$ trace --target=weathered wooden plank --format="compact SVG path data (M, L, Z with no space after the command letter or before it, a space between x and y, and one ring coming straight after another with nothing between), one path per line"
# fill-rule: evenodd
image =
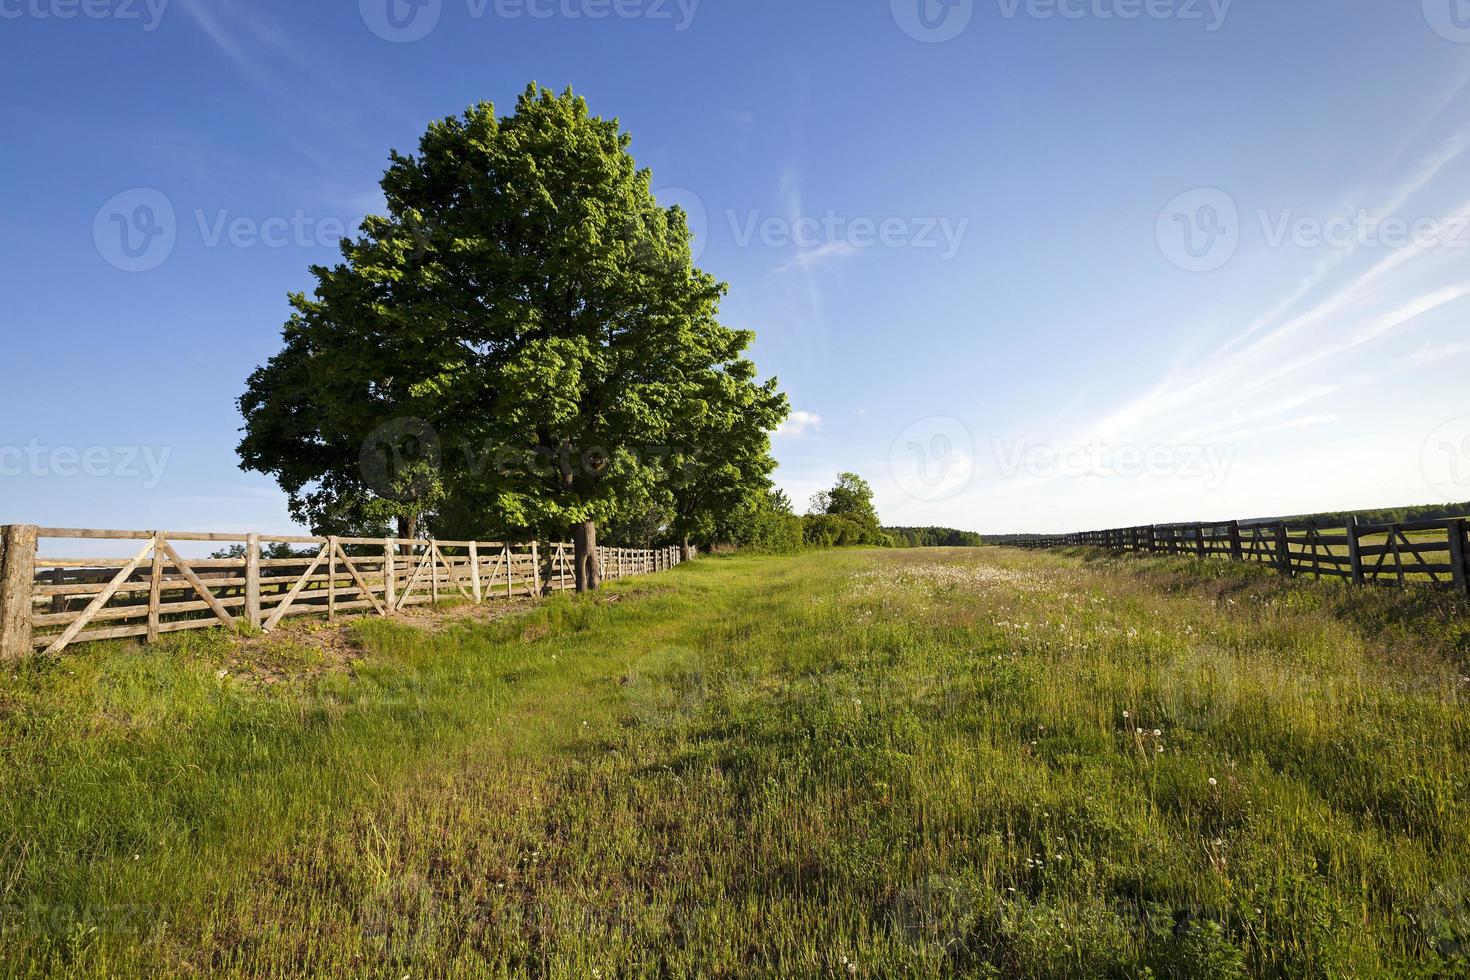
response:
M160 608L162 599L163 567L162 534L156 534L154 536L147 608L148 622L147 643L156 642L159 636Z
M352 560L342 553L339 545L338 550L338 556L343 563L352 579L357 586L360 593L371 605L379 615L387 615L386 611L378 601L374 592L368 585L359 572ZM332 601L334 608L336 603L335 594L332 594Z
M113 584L96 595L77 619L70 625L46 647L47 654L56 654L66 647L84 628L88 621L105 606L120 585L155 547L156 538L151 536L129 565L125 566L114 580Z
M1467 563L1467 553L1470 549L1466 541L1466 522L1463 518L1447 522L1448 542L1454 588L1460 595L1470 596L1470 563Z
M324 545L322 550L313 561L300 581L296 583L277 606L263 625L263 629L268 632L274 628L304 588L306 583L305 579L315 573L325 555L326 549Z
M223 625L233 629L235 625L235 619L219 602L212 592L195 573L191 567L181 558L171 544L166 535L160 534L156 541L163 548L178 570L187 580L203 600L209 603L216 616Z
M249 627L254 630L259 630L262 625L261 594L261 556L259 535L251 534L246 541L244 615Z
M37 528L32 525L8 525L0 528L0 661L19 659L31 655L33 634L32 619L33 612L32 593L35 574L34 558L37 546Z

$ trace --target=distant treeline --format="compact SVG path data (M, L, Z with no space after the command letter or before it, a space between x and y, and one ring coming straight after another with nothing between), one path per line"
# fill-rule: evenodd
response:
M1314 521L1324 525L1341 525L1355 515L1362 524L1387 524L1445 520L1470 516L1470 502L1453 504L1434 504L1388 508L1341 511L1281 517L1263 517L1240 521L1242 525L1272 523L1282 520L1304 523ZM1029 534L984 535L984 542L993 545L1019 545L1059 535ZM1190 522L1179 522L1184 526Z
M978 533L938 527L883 527L874 506L872 486L855 473L841 473L833 488L814 494L806 514L796 515L786 494L775 489L751 495L744 505L727 514L707 547L715 549L735 548L756 552L783 552L840 547L910 548L915 547L978 547L983 543Z
M1365 510L1333 512L1287 518L1293 521L1315 520L1324 523L1333 524L1345 522L1349 517L1356 516L1361 523L1382 524L1443 520L1470 516L1470 503L1436 504Z
M979 533L943 527L888 527L883 530L896 539L899 547L915 548L930 547L979 547L984 543Z

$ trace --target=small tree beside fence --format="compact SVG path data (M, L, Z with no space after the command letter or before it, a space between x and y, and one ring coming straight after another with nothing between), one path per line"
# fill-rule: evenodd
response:
M358 612L389 616L446 598L478 603L575 589L571 544L512 543L421 539L325 537L50 528L27 525L0 526L0 660L18 659L39 650L54 654L77 642L132 637L154 642L162 633L219 626L272 631L288 616ZM683 561L681 548L629 549L604 547L595 553L604 579L650 574L672 568ZM54 540L109 541L123 553L116 557L55 557L44 554L39 543ZM183 558L174 545L188 542L243 544L243 555L225 558ZM264 557L263 545L301 546L291 557Z

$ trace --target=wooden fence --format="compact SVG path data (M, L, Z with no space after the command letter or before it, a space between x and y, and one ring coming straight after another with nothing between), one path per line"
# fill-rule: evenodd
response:
M72 529L11 525L0 527L0 660L15 659L39 650L55 654L75 642L131 637L154 641L163 633L219 626L245 626L269 632L289 616L362 612L388 617L411 606L453 597L477 603L575 588L571 544L485 542ZM680 549L597 549L604 579L650 574L680 564ZM48 557L43 543L56 540L97 541L97 551L119 550L118 557ZM205 542L240 546L240 557L184 559L175 544ZM285 544L290 557L266 557L262 547Z
M1467 539L1467 519L1457 519L1369 525L1352 518L1342 523L1311 521L1237 522L1206 524L1132 527L1018 541L1019 547L1048 548L1075 546L1095 547L1121 552L1176 554L1257 562L1277 568L1282 574L1341 578L1355 583L1397 586L1420 585L1449 589L1470 597L1470 543Z

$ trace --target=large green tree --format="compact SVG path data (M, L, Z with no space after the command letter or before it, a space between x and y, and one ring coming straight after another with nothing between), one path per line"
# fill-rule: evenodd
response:
M732 365L725 370L708 372L696 396L686 401L680 435L670 457L670 487L673 517L671 531L679 539L685 560L690 559L691 537L710 543L715 539L722 519L746 503L753 493L764 493L770 486L769 476L778 465L770 453L770 433L789 415L789 403L773 381L758 385L754 367L747 361Z
M364 221L360 237L343 242L343 262L314 269L315 295L294 294L282 352L253 374L240 404L246 423L240 449L243 467L273 474L290 495L297 515L314 526L349 526L396 516L407 533L433 500L438 511L491 530L524 529L542 534L573 533L578 588L597 587L597 523L670 503L680 427L710 398L752 399L760 387L744 354L752 335L724 327L716 317L726 287L694 266L684 212L659 207L617 121L593 117L582 98L530 86L507 117L484 103L430 126L414 156L394 153L382 183L388 214Z

